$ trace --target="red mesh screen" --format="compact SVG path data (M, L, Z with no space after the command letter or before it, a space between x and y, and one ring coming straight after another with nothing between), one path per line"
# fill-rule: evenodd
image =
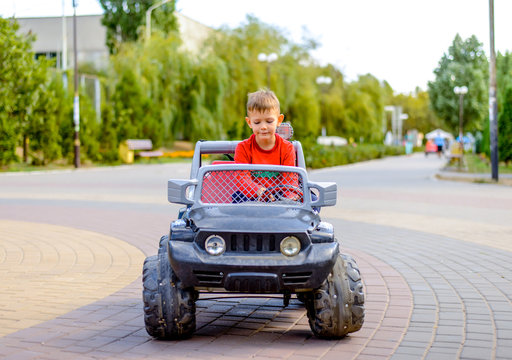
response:
M219 170L217 171L209 171L204 174L201 192L201 201L204 203L219 203L223 204L236 203L243 203L247 201L256 201L273 203L292 202L303 203L302 179L299 174L293 172L242 170Z

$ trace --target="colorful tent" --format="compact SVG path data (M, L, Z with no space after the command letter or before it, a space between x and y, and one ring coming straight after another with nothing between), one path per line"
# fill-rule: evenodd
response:
M430 132L425 135L425 138L431 140L435 139L437 136L441 136L444 139L454 140L454 138L452 134L443 130L438 128Z

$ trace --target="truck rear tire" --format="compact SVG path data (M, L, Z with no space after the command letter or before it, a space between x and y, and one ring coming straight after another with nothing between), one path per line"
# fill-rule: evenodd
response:
M195 310L195 293L194 289L183 289L180 284L179 280L173 272L169 262L168 256L166 251L162 251L157 255L146 258L143 268L143 290L144 318L146 330L148 334L156 338L163 339L183 339L191 336L195 330L196 325Z
M354 259L350 255L341 254L328 277L321 287L315 290L306 297L306 305L310 328L317 337L325 339L338 339L344 337L346 334L360 330L364 321L364 292L359 270Z

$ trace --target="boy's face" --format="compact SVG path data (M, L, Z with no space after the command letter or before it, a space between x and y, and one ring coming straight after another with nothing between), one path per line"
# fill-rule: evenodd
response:
M256 138L257 144L265 144L274 143L275 139L275 133L278 126L280 125L284 118L284 114L279 114L277 110L268 110L264 112L253 111L248 113L248 117L246 117L246 121L253 132Z

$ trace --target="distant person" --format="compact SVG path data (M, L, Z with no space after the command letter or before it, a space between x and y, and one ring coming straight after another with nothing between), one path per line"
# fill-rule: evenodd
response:
M431 138L426 141L425 148L425 156L428 156L429 153L437 153L437 147Z
M442 134L438 132L434 140L435 144L437 147L438 158L439 157L441 157L441 155L443 152L444 142L445 144L444 138L440 135Z

